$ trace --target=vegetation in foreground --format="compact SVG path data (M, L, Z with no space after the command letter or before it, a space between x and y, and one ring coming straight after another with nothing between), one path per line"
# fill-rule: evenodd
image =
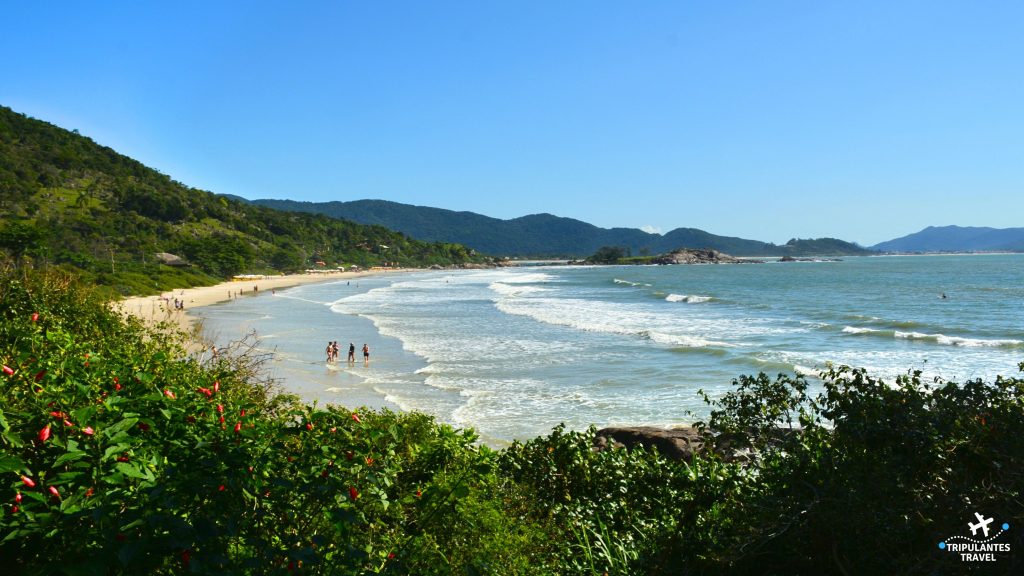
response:
M652 451L591 451L594 430L574 433L557 427L551 434L497 452L477 444L474 433L435 423L424 414L302 405L259 378L258 357L227 354L205 364L150 336L138 322L117 317L96 293L60 273L6 268L0 275L0 411L0 563L6 574L219 573L268 574L875 574L1019 573L1023 566L1024 381L1014 378L959 383L922 383L914 373L889 384L845 367L823 375L823 392L812 395L802 377L740 377L729 395L713 402L708 427L729 443L726 457L707 452L688 463L668 461ZM975 511L1012 525L1000 539L1013 547L992 563L965 563L936 545L945 538L964 532Z

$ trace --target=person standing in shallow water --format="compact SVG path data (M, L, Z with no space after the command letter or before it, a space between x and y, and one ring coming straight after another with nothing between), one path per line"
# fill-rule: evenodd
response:
M338 341L333 341L331 347L332 345L332 361L336 362L337 359L339 354L339 346L337 342Z
M326 360L328 363L332 362L333 358L333 349L332 342L329 341L326 348Z
M350 342L348 354L348 361L350 365L354 365L355 361L355 348L354 343Z
M364 358L364 366L368 366L369 358L369 350L368 346L365 342L362 350Z

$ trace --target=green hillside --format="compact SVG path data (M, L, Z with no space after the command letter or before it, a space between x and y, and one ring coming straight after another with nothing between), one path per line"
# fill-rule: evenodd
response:
M464 246L446 242L422 242L380 226L368 226L311 214L287 213L234 200L189 187L81 135L0 107L0 249L13 258L31 257L40 262L78 270L89 281L112 287L122 294L150 293L165 289L213 282L238 273L290 272L309 268L356 264L365 267L391 262L412 266L460 264L481 259ZM175 268L159 263L156 253L170 253L184 258L191 266Z
M502 220L470 212L409 205L380 200L338 201L319 203L282 200L260 199L251 203L277 209L322 214L365 224L378 224L426 240L461 243L483 253L499 256L528 257L560 257L575 258L587 256L606 246L621 247L633 255L650 255L668 252L681 248L709 248L740 256L826 256L863 255L873 253L853 243L833 239L793 240L784 245L718 235L692 228L678 228L662 235L629 228L604 229L578 220L546 214L535 214L509 220Z

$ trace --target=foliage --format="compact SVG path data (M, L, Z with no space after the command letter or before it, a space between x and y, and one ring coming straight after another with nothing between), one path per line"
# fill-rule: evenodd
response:
M0 460L0 566L14 574L198 573L423 574L923 574L987 572L1020 573L1024 541L1014 528L1001 538L1014 548L993 564L971 564L939 550L937 542L960 532L977 511L1019 527L1024 517L1024 380L925 382L914 372L888 384L847 366L829 370L814 387L801 377L742 376L727 395L711 402L704 450L688 462L670 461L652 450L593 450L596 430L568 431L559 425L549 435L514 444L498 453L480 444L472 430L458 430L420 414L300 404L263 379L258 357L232 353L210 358L188 354L170 334L151 334L135 320L121 318L95 293L59 270L6 269L0 275Z
M111 287L118 294L153 294L185 280L186 285L207 284L236 273L288 272L353 264L366 267L395 262L407 266L456 265L483 260L461 245L422 242L380 226L367 226L311 214L285 213L193 189L85 137L0 107L0 251L17 260L27 255L42 263L58 264L80 271L88 280ZM154 256L162 251L185 257L192 264L186 274L159 263ZM154 280L139 283L138 276L148 277Z
M618 263L629 255L628 249L621 247L603 246L585 260L587 263L596 264L614 264Z

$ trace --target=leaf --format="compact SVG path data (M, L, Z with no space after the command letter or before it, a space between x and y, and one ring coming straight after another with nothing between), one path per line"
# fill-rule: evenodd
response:
M63 464L68 462L72 462L78 460L87 456L87 453L80 451L70 451L60 456L52 465L52 467L57 467Z
M109 437L111 437L134 426L138 422L138 418L126 418L108 428L103 432Z
M26 467L26 464L18 457L11 455L0 456L0 473L23 471Z
M148 476L135 466L123 462L118 462L115 467L118 471L126 476L133 478L142 479L152 478L151 474Z

